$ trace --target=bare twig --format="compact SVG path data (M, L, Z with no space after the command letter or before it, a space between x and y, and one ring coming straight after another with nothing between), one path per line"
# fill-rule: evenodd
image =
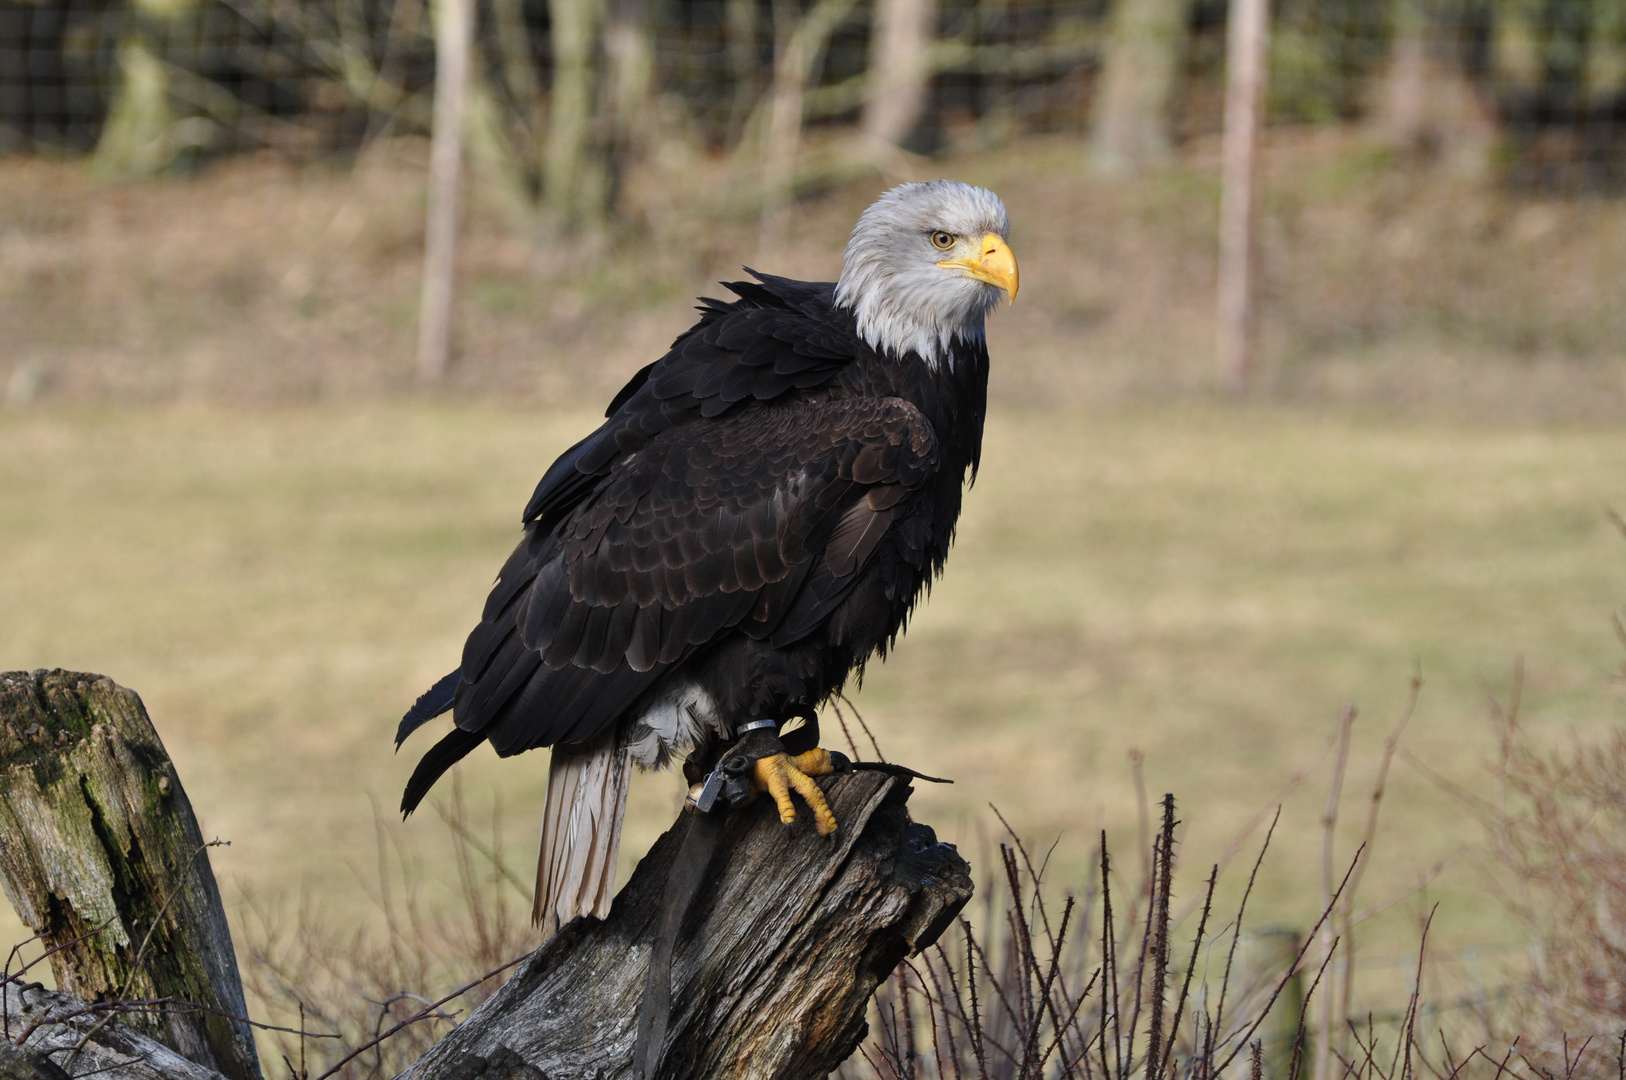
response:
M382 1034L356 1048L314 1080L327 1080L338 1072L353 1059L411 1025L434 1017L440 1007L465 994L494 977L526 960L532 954L528 953L512 960L468 983L410 1017L398 1023Z
M1238 1046L1214 1069L1214 1073L1222 1073L1240 1053L1262 1024L1289 981L1298 969L1321 928L1331 916L1333 905L1342 894L1354 866L1353 861L1332 898L1305 939L1294 960L1279 979L1273 992L1258 1016L1244 1032ZM1306 1001L1310 998L1307 992Z
M887 760L882 752L874 735L867 725L861 713L850 699L844 694L838 694L832 701L832 707L838 708L838 718L840 715L838 702L847 706L852 712L855 719L870 742L878 761L885 763ZM845 730L845 723L843 719L843 725Z
M1336 1027L1340 1035L1336 1052L1341 1057L1345 1054L1348 1013L1352 992L1355 961L1352 909L1375 839L1379 812L1385 791L1388 772L1402 736L1415 710L1423 683L1419 664L1414 669L1405 706L1396 724L1386 740L1368 807L1368 812L1360 848L1362 853L1356 864L1349 888L1339 904L1339 935L1344 960L1335 1004ZM1322 1005L1327 1006L1335 996L1329 993ZM1318 1047L1318 1056L1332 1051L1329 1045L1325 1050ZM1323 1039L1330 1042L1329 1033L1323 1033Z
M1340 715L1338 725L1338 747L1322 820L1323 833L1321 879L1322 903L1328 907L1333 901L1331 897L1335 832L1342 787L1346 772L1351 729L1356 713L1353 704L1346 704ZM1328 1080L1334 1007L1333 994L1327 993L1321 999L1315 1048L1314 1080ZM1330 958L1335 935L1332 920L1323 919L1320 943ZM1358 861L1351 868L1351 875L1356 871Z
M1256 881L1257 875L1280 818L1281 810L1278 806L1251 871L1232 926L1232 940L1228 952L1214 1019L1210 1029L1224 1032L1223 1019L1232 968L1247 904Z

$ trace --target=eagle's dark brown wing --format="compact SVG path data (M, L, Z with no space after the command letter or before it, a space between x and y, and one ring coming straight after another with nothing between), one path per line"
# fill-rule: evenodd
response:
M761 282L733 282L727 286L740 297L736 302L704 300L695 326L677 338L666 355L638 372L610 404L604 425L560 456L541 479L521 518L526 522L539 521L548 530L606 474L612 463L662 432L695 419L717 417L748 402L770 401L825 385L867 347L851 330L851 317L834 311L830 283L807 283L761 275Z
M667 672L728 632L789 645L817 628L843 598L880 542L936 468L938 448L930 425L916 407L898 398L814 399L795 393L803 375L815 386L829 381L840 341L814 343L794 328L825 325L793 309L752 306L713 311L658 364L639 374L604 427L560 458L527 508L528 534L506 564L467 643L455 691L455 730L427 754L408 786L402 808L413 807L443 771L483 740L504 756L555 743L579 744L591 740ZM420 721L410 713L401 734Z
M816 625L840 599L885 533L893 514L936 465L933 433L916 408L895 398L780 406L667 433L634 455L550 537L533 532L524 546L528 557L510 562L518 588L501 581L495 594L507 597L468 641L456 711L458 727L483 733L504 756L542 745L590 741L662 673L730 629L785 643Z

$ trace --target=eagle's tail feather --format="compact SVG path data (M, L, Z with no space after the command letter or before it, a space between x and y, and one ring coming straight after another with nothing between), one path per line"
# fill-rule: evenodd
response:
M617 854L632 766L630 750L618 737L612 736L583 751L575 753L558 746L553 748L542 826L533 919L547 937L578 915L589 914L602 919L609 914L614 891Z
M421 725L452 708L462 671L456 670L443 677L419 697L414 705L405 715L399 724L395 742L397 750L407 737Z
M410 815L433 785L444 773L486 739L484 733L470 732L456 727L429 749L417 765L406 786L401 805L403 817Z

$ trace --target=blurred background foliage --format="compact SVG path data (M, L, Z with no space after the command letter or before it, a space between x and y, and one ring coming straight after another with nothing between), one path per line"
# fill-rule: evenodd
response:
M763 153L775 99L798 94L802 121L815 128L861 125L882 141L927 154L942 149L955 126L971 121L1034 133L1117 127L1116 146L1097 146L1098 156L1144 157L1142 150L1218 129L1225 0L597 0L478 0L475 149L525 201L551 204L573 220L628 216L624 172L672 140L712 153ZM127 172L195 165L216 156L264 146L298 158L352 155L380 135L426 132L434 73L431 0L5 0L0 5L0 146L97 155L104 169ZM1399 143L1434 152L1451 140L1477 139L1512 181L1541 186L1607 189L1620 183L1626 122L1626 3L1621 0L1274 0L1270 82L1273 119L1309 124L1387 118ZM806 168L792 182L815 186L851 161Z

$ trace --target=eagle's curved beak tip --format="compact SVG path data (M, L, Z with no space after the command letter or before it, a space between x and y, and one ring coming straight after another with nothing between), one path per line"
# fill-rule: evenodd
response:
M1008 304L1013 304L1019 288L1019 273L1016 258L1005 240L997 234L989 233L983 240L980 264L988 275L984 280L989 280L1006 291Z
M979 255L937 263L945 269L957 269L969 276L1000 288L1007 294L1008 302L1013 304L1019 288L1019 273L1016 259L1008 244L999 234L990 232L983 237L979 245Z

